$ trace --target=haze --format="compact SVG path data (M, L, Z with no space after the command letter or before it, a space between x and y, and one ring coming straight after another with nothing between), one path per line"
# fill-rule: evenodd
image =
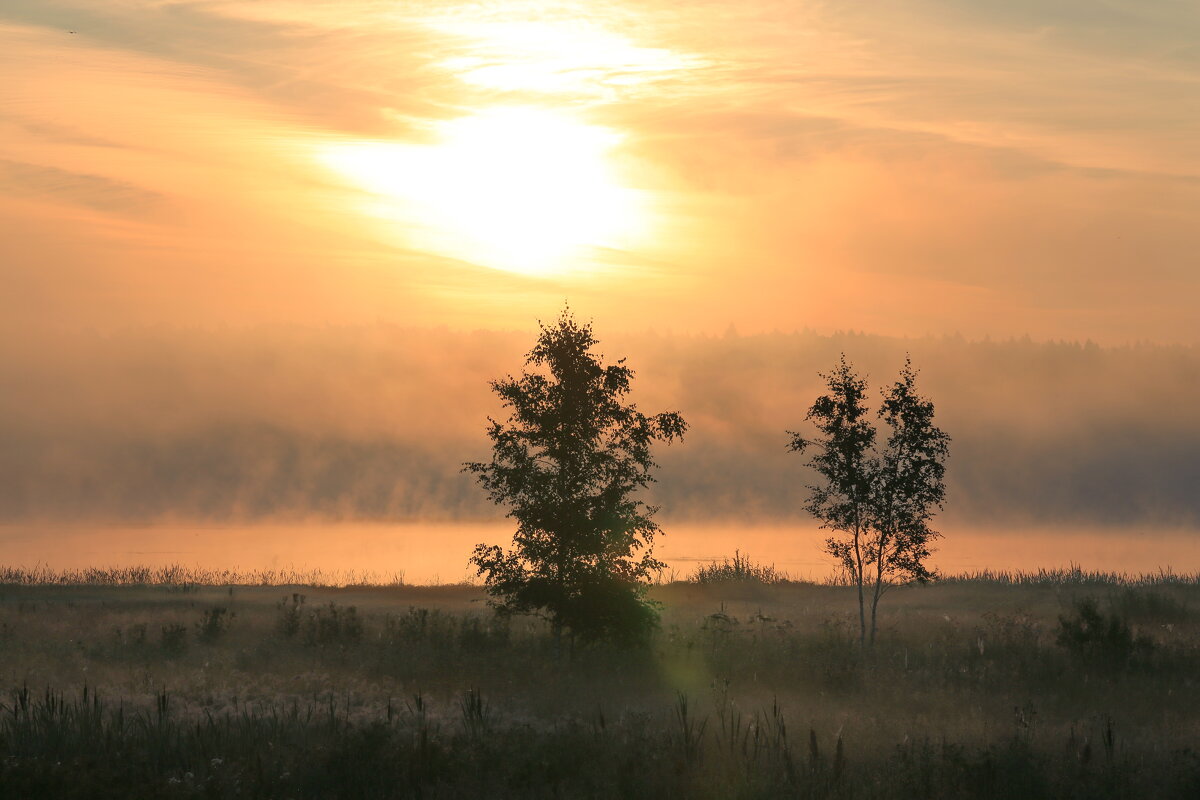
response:
M0 513L22 561L60 555L69 526L330 524L496 524L501 515L457 468L486 451L485 416L498 411L486 381L518 369L540 319L551 319L565 302L594 324L607 355L630 358L645 409L679 409L693 426L686 443L663 452L653 500L697 542L714 526L807 531L800 498L807 476L783 446L839 352L885 382L910 352L954 446L944 530L1106 536L1114 564L1149 530L1188 544L1200 522L1200 262L1200 7L1190 3L894 1L863 3L586 3L196 2L8 0L0 10ZM671 546L678 559L725 555L741 538ZM1145 560L1198 569L1194 547L1168 545ZM763 539L764 558L808 563L777 540ZM426 564L409 575L446 574Z

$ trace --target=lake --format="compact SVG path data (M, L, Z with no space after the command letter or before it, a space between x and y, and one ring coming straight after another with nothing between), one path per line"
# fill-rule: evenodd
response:
M512 526L496 522L461 524L405 523L401 524L325 523L232 525L0 525L0 564L29 567L43 565L57 569L140 565L153 566L175 564L213 569L311 569L372 574L381 577L400 575L410 583L456 582L472 576L465 563L476 543L508 543ZM984 569L1027 570L1075 565L1090 570L1149 572L1167 568L1179 573L1200 571L1200 531L1184 529L1089 530L1065 528L963 528L947 525L932 563L947 573ZM655 552L679 578L686 577L698 564L732 555L737 549L757 562L770 563L797 579L817 579L831 574L832 560L820 550L825 532L799 525L705 526L666 523Z

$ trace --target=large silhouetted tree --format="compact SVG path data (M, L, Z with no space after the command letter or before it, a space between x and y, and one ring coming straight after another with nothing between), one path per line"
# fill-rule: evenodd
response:
M534 370L490 384L510 413L506 422L491 421L492 461L466 463L496 503L506 505L517 526L511 551L487 544L477 545L470 561L484 578L493 606L503 613L537 613L548 619L557 640L564 630L585 639L610 638L632 640L642 638L657 623L657 612L645 593L649 577L663 566L650 552L659 527L652 519L656 510L637 499L635 493L653 481L652 442L681 439L687 425L677 412L646 416L626 400L634 373L622 360L606 366L592 349L597 343L590 325L577 323L568 309L551 326L544 326L524 365Z
M907 359L896 382L883 393L883 402L876 415L887 427L887 440L879 447L879 435L866 403L866 384L843 358L831 373L822 375L829 391L815 400L807 415L819 434L811 439L789 430L791 451L814 451L808 463L820 478L810 489L805 508L836 534L827 539L826 548L845 568L857 585L860 623L860 643L875 643L878 605L888 585L896 579L926 581L935 576L924 563L931 553L930 543L941 535L930 528L930 521L945 499L945 465L950 438L933 423L934 403L915 392L916 373ZM870 594L870 626L866 614L868 590Z

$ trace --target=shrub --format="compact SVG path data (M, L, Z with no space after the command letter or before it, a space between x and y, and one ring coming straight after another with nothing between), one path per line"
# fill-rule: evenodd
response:
M483 617L474 614L458 615L437 609L410 607L404 615L387 615L384 620L383 638L393 644L402 646L427 645L438 651L452 652L485 651L508 645L511 637L511 617L496 614Z
M1092 663L1115 667L1127 666L1135 657L1149 653L1153 646L1152 641L1146 637L1137 636L1120 615L1114 612L1109 614L1102 613L1095 598L1087 597L1075 601L1075 612L1071 617L1059 616L1059 629L1057 643L1078 657Z
M168 658L174 658L183 655L187 649L187 636L188 630L186 626L179 623L171 623L161 627L161 647Z
M302 608L306 599L305 595L298 593L292 593L290 601L285 597L277 606L276 630L286 638L293 638L299 633L302 622Z
M316 608L304 619L302 626L305 644L314 646L343 645L361 641L363 633L363 625L355 606L339 606L333 601L326 606Z
M224 607L214 607L202 613L201 621L196 623L197 637L203 642L211 644L222 638L228 629L231 620L234 615Z
M1184 622L1191 618L1191 612L1186 603L1168 593L1125 586L1112 600L1112 607L1127 619L1131 619L1157 623L1171 623Z

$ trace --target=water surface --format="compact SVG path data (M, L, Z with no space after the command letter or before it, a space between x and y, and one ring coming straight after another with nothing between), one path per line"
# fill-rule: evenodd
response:
M56 569L141 565L152 566L175 564L213 569L294 569L369 573L379 577L401 576L407 583L455 582L472 577L466 561L476 543L508 543L512 527L501 523L447 524L406 524L310 523L302 524L97 526L31 525L0 526L0 564L30 567L41 564ZM1176 529L1094 530L1058 528L982 528L969 530L947 527L932 563L948 573L978 570L1031 570L1076 565L1089 570L1148 572L1169 569L1179 572L1200 572L1200 531ZM698 564L727 557L739 550L759 562L772 564L795 578L815 579L829 575L834 565L820 547L826 534L811 526L707 526L666 524L656 552L677 578L690 574Z

